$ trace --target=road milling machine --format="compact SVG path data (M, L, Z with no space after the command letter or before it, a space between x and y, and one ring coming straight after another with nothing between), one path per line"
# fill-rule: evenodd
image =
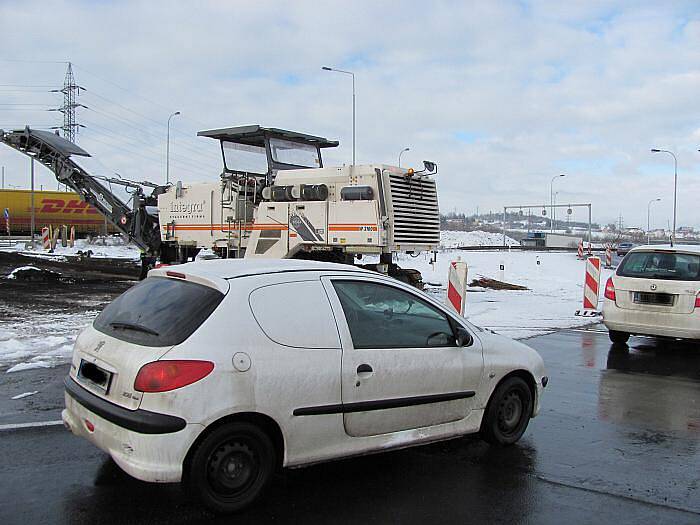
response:
M51 133L28 129L6 133L0 130L0 140L10 146L34 157L52 170L60 182L67 185L100 211L143 250L144 269L156 262L172 264L187 261L203 249L210 249L221 257L270 258L301 258L363 265L420 287L422 283L419 271L398 268L392 258L393 254L436 250L439 243L440 219L435 179L437 165L426 160L421 171L379 164L327 167L323 165L321 150L338 146L338 142L297 132L254 125L202 131L197 135L220 141L224 169L218 181L164 185L91 176L71 159L71 155L88 156L81 148ZM126 185L132 195L130 205L123 202L100 181ZM144 187L151 187L149 195Z
M338 142L296 132L254 125L198 132L198 136L219 140L223 159L223 171L219 182L183 184L178 182L157 197L162 244L180 250L169 257L184 259L195 250L209 247L223 257L269 258L302 258L349 263L364 255L376 255L379 261L373 268L417 285L421 283L419 273L399 268L392 260L392 253L414 253L437 250L439 242L440 219L435 181L436 165L428 161L421 172L378 164L332 167L323 166L322 150L338 146Z

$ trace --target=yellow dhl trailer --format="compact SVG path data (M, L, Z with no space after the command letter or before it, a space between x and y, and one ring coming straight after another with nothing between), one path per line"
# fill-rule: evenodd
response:
M34 191L35 231L40 232L41 228L48 225L59 226L63 225L74 226L77 233L103 233L105 225L104 217L95 208L84 201L74 192L50 191ZM8 210L11 235L30 234L31 224L31 190L3 189L0 192L0 236L7 235L4 210ZM108 232L117 232L116 228L109 223Z

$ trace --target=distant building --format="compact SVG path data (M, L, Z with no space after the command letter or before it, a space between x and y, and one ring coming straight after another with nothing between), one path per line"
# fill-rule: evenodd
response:
M544 232L530 232L527 236L520 241L522 247L536 247L559 248L576 248L583 239L580 237Z

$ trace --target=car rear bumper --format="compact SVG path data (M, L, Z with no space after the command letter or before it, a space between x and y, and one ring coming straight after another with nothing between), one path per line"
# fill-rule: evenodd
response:
M638 335L647 335L688 339L700 339L700 316L694 313L690 314L679 314L655 312L647 312L640 310L623 309L616 306L613 301L605 299L603 307L603 323L609 330L625 332Z
M68 377L65 382L66 386L65 401L66 407L62 413L63 422L76 436L83 437L110 455L123 470L137 479L154 482L179 482L182 477L182 465L187 452L204 427L198 424L188 424L182 419L141 410L131 411L108 402L92 394ZM149 432L141 432L133 430L134 426ZM152 414L155 421L147 421ZM167 428L168 432L161 432Z

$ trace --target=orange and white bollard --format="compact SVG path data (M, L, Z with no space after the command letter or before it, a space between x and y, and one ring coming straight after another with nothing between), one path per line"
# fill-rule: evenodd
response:
M606 260L605 264L605 268L607 269L611 269L612 267L612 249L610 245L606 246L605 256L605 260Z
M582 260L584 258L583 255L583 242L581 239L578 244L577 253L578 258Z
M592 255L592 244L590 241L588 244L587 252L589 257Z
M50 241L50 232L48 227L44 227L41 229L42 237L42 244L44 249L49 250L50 250L51 246Z
M452 261L449 268L448 277L447 302L448 306L452 307L459 315L464 315L465 310L468 267L466 262L462 261L458 258L458 261Z
M600 314L596 310L599 302L600 266L601 262L599 257L588 257L586 264L586 270L584 283L583 304L583 310L576 311L576 316L595 316Z
M75 243L75 226L71 226L70 229L69 243L69 247L73 248Z
M55 250L60 233L60 229L61 228L57 227L52 229L54 230L51 232L50 239L50 250L52 253L54 249Z

